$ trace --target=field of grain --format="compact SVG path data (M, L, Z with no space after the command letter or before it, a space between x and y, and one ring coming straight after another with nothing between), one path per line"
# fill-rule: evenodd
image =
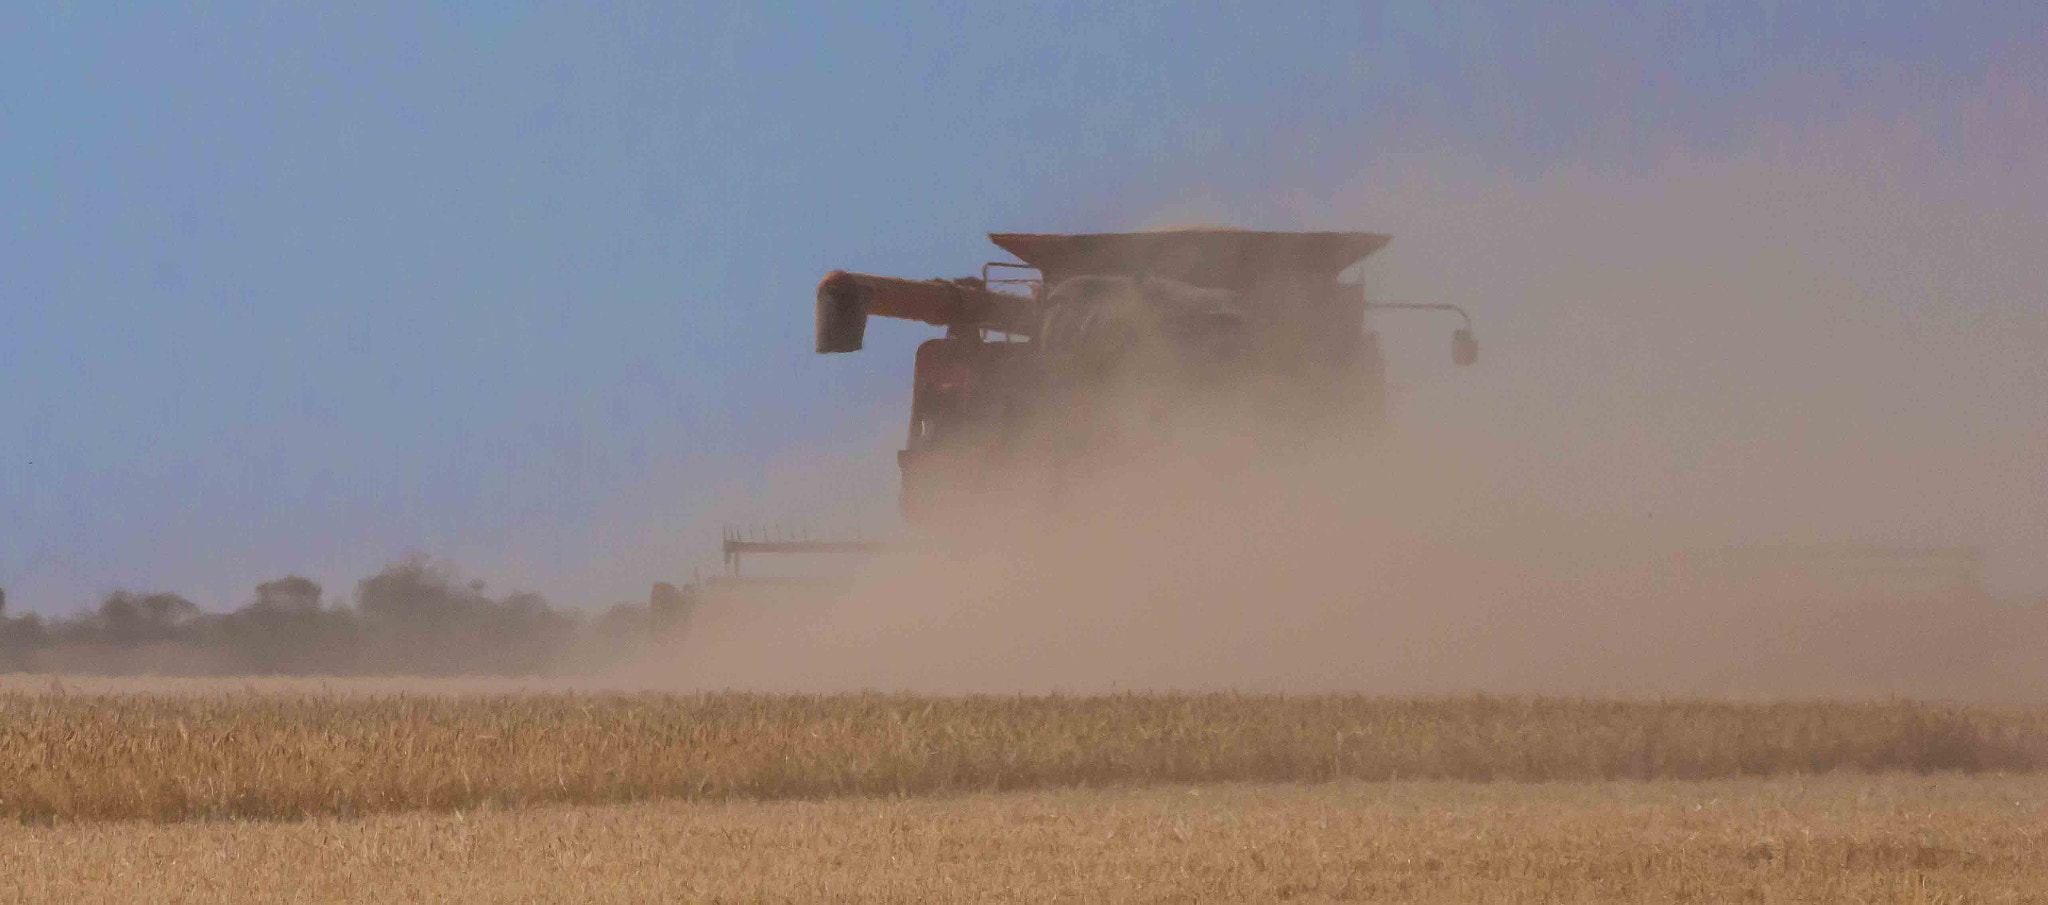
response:
M205 694L83 693L61 686L0 692L0 817L31 823L121 820L287 819L541 805L955 795L1016 790L1130 787L1196 783L1439 780L1587 781L1897 772L2030 772L2048 765L2048 710L1968 708L1922 703L1737 703L1471 697L1430 699L1212 694L952 697L571 692L480 694L331 693L285 690Z
M671 802L276 822L220 821L169 825L130 821L43 827L0 824L0 900L27 903L126 901L158 903L355 902L1040 902L1044 901L1765 902L2048 902L2048 778L2007 776L1835 775L1697 781L1509 783L1419 782L1219 785L769 802Z

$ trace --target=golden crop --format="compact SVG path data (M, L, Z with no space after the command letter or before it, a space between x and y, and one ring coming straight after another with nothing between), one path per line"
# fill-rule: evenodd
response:
M152 694L50 694L0 692L0 815L33 822L114 819L287 818L556 802L603 803L666 799L790 799L1200 782L1420 779L1526 780L1700 778L1841 771L2032 771L2048 763L2048 710L1964 708L1912 702L1759 704L1474 697L1431 699L1251 695L977 696L551 693L518 695Z
M1586 903L1757 902L2048 903L2048 776L1837 774L1692 782L1235 784L802 801L669 802L307 820L0 826L0 901L27 903L506 903L1297 902Z

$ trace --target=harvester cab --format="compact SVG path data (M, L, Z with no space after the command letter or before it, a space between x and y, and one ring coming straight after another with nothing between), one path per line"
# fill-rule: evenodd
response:
M1369 431L1384 416L1385 376L1377 335L1365 329L1368 311L1384 309L1443 310L1464 319L1452 337L1452 359L1458 366L1476 362L1477 348L1468 316L1454 305L1369 302L1360 286L1340 282L1340 273L1389 243L1385 235L1348 232L1285 233L1222 229L1192 229L1155 232L1088 234L991 233L991 240L1018 260L987 263L979 276L947 280L914 280L834 270L819 283L816 299L816 351L837 354L861 349L869 316L900 318L946 328L945 336L926 341L916 351L907 440L900 456L903 514L912 522L924 521L939 500L989 484L1020 463L1060 460L1092 446L1153 432L1177 410L1215 409L1235 400L1274 424L1324 423L1334 418Z

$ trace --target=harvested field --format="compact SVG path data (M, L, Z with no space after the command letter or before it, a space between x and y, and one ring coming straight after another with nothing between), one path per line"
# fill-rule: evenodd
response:
M198 695L35 693L0 693L0 815L20 821L279 819L559 803L596 804L659 800L806 799L1251 781L1691 779L1836 772L2035 771L2048 764L2048 710L1969 708L1911 702L1759 704L1508 698L1385 699L1358 696L1126 695L1092 697L563 693L476 695L261 693Z
M2044 902L2048 893L2048 778L1838 775L1704 781L1512 784L1422 782L1188 786L967 795L938 799L664 803L312 820L290 823L229 821L169 826L132 822L43 827L0 826L0 900L24 902L651 902L1413 901L1418 902Z

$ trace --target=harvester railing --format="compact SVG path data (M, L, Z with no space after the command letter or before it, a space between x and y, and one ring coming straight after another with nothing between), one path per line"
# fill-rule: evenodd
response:
M862 538L848 539L818 539L800 531L778 531L773 529L750 531L728 527L724 530L721 547L724 566L729 574L739 575L743 556L758 554L876 554L887 549L887 543Z

